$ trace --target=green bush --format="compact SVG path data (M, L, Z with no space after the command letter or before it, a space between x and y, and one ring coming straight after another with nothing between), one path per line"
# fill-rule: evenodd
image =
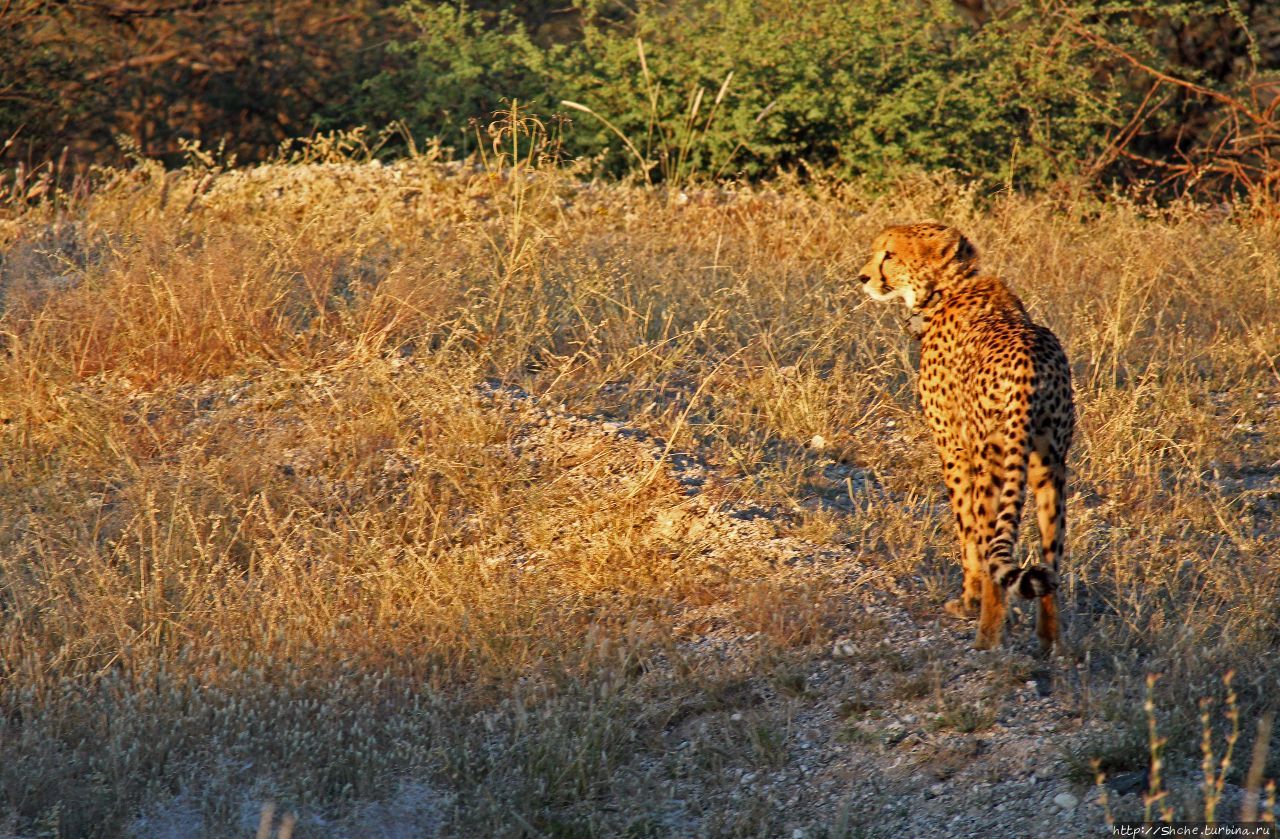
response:
M120 164L136 153L176 164L191 141L224 148L246 163L273 157L282 143L323 130L396 124L421 141L434 137L463 156L475 149L476 129L518 99L522 111L548 119L567 154L598 161L600 171L660 180L739 174L755 177L807 166L839 176L883 180L906 169L950 168L992 185L1044 186L1081 173L1087 181L1148 179L1207 193L1274 191L1280 134L1266 107L1280 82L1280 7L1271 0L851 0L580 0L566 4L543 0L314 0L248 0L186 9L147 2L123 19L104 5L25 2L0 7L0 82L0 165L26 164L23 177L0 176L0 191L29 191L26 172L69 151L71 168L90 162Z
M1121 169L1114 139L1138 112L1153 78L1105 44L1117 46L1143 62L1222 89L1240 86L1240 66L1258 67L1260 49L1247 28L1276 24L1276 14L1249 0L1214 5L1146 0L1121 5L1090 0L998 0L961 4L948 0L857 0L844 4L815 0L704 0L697 3L587 1L573 9L576 24L550 44L536 44L516 15L414 0L400 9L418 36L397 46L394 64L370 82L356 118L369 122L406 117L413 131L468 149L467 117L485 117L517 97L542 115L568 114L562 140L570 155L599 155L607 173L637 172L653 180L724 174L763 175L787 168L815 167L845 177L886 178L905 169L953 169L987 183L1039 187L1079 175L1134 174L1134 168ZM1139 121L1144 133L1125 137L1143 156L1168 157L1210 123L1214 101L1168 84Z
M547 114L555 105L554 99L543 92L539 53L518 20L508 12L486 17L466 6L411 0L395 11L415 37L387 46L393 66L366 81L353 114L342 113L335 122L349 125L352 115L357 122L376 124L403 122L418 137L438 139L462 153L474 145L475 135L471 120L485 119L503 107L504 100L518 99Z
M555 81L601 113L614 114L623 133L640 134L654 117L637 88L642 75L632 34L647 44L654 86L671 93L655 117L669 133L678 133L689 89L700 85L713 92L730 71L734 74L725 104L694 155L699 169L721 160L742 141L735 163L748 174L804 164L833 168L838 174L882 177L905 168L949 168L990 178L1046 182L1066 172L1097 145L1103 126L1114 120L1114 102L1091 89L1089 69L1076 50L1044 51L1050 22L1031 7L977 29L956 17L953 2L874 0L836 4L806 0L715 0L674 13L655 3L641 6L624 38L590 22L570 70ZM597 134L574 136L578 141L606 139Z
M603 154L603 167L612 172L646 170L653 179L683 178L691 173L759 175L790 167L817 166L843 176L885 177L903 170L949 168L992 182L1042 186L1072 175L1101 156L1113 131L1130 117L1137 89L1125 74L1133 69L1067 28L1069 24L1102 32L1112 41L1147 55L1152 24L1134 27L1134 4L1121 9L1091 2L1006 4L980 24L959 15L950 0L862 0L834 4L816 0L708 0L694 4L643 0L629 9L598 0L581 7L576 36L546 47L536 45L515 16L414 0L400 10L419 35L397 47L398 64L367 84L361 120L404 118L415 132L466 149L469 143L466 118L496 112L505 98L518 98L546 116L559 111L574 117L563 129L566 150L577 155ZM1190 12L1184 5L1146 3L1164 23L1179 20ZM563 100L583 106L570 112Z

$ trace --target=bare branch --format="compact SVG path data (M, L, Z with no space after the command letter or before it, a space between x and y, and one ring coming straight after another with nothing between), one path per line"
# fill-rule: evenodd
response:
M171 49L166 51L133 57L115 63L99 70L93 71L85 74L84 81L90 83L108 76L114 75L129 69L166 63L172 61L182 55L182 49Z
M1256 113L1239 99L1223 93L1165 73L1150 66L1119 46L1078 24L1071 22L1066 25L1069 30L1093 44L1119 57L1142 71L1163 82L1180 87L1227 105L1230 109L1241 112L1258 124L1265 124L1268 120L1260 114Z

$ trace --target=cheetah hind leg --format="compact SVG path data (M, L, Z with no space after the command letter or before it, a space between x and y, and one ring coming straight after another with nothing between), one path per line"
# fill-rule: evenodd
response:
M1036 634L1039 640L1040 653L1043 657L1051 654L1055 645L1059 643L1060 632L1056 591L1040 596L1036 624Z

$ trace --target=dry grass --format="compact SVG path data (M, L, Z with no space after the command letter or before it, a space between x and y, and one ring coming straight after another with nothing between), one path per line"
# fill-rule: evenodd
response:
M1073 463L1067 604L1069 639L1094 662L1114 707L1137 707L1145 672L1156 670L1170 715L1215 691L1230 667L1244 718L1276 702L1280 525L1280 232L1274 224L1193 207L1156 211L1126 202L977 195L944 179L908 181L875 200L849 184L666 192L583 183L542 160L528 133L498 136L488 167L445 165L426 157L387 167L338 161L249 171L121 172L86 198L11 212L0 221L0 417L0 801L14 830L107 835L175 796L209 834L254 828L261 800L332 813L394 794L410 778L433 807L415 817L460 835L664 833L670 813L711 833L768 832L778 815L752 799L725 811L672 800L671 780L776 763L789 718L760 709L671 753L661 739L687 708L734 708L733 686L757 673L802 702L803 668L847 621L822 579L801 583L747 550L704 559L713 535L671 539L654 523L683 515L685 488L616 447L544 462L521 455L520 429L477 395L486 376L517 384L572 413L622 419L710 462L732 479L708 492L786 510L771 526L817 541L848 543L930 612L956 583L949 522L912 390L911 348L892 311L869 307L843 282L884 223L932 216L962 227L1063 339L1074 363L1081 422ZM747 662L698 655L682 615L706 604L726 604L719 621L759 638ZM986 723L960 714L950 724L967 731Z

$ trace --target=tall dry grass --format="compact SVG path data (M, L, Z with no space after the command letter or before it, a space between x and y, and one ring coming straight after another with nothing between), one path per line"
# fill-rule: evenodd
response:
M1280 232L1274 223L1193 206L1158 209L1127 201L978 194L945 178L909 180L876 197L853 184L788 182L671 192L579 181L542 156L536 128L507 123L479 166L419 157L390 166L352 162L116 173L87 196L7 212L0 224L0 417L0 797L13 830L112 835L159 803L177 800L209 834L256 825L260 801L337 813L419 778L438 824L459 835L657 830L647 812L672 798L671 779L775 760L786 719L751 719L703 750L664 765L662 731L683 703L712 707L743 678L768 670L783 688L830 636L856 632L822 578L799 584L747 549L704 561L712 536L664 539L654 519L687 503L684 486L608 447L575 464L522 457L518 428L477 395L486 377L518 385L574 414L622 419L710 462L728 478L709 493L776 506L782 531L852 547L931 611L956 583L952 538L929 444L912 395L912 349L895 312L865 305L847 281L875 230L886 223L933 217L959 226L1064 341L1074 366L1081 427L1072 463L1069 560L1063 590L1072 650L1095 669L1093 696L1060 699L1139 727L1145 673L1158 670L1168 720L1189 720L1229 668L1243 714L1275 707L1280 501ZM751 661L698 654L682 615L717 602L734 632L762 634ZM756 800L735 811L679 804L710 833L765 829L782 817ZM859 482L831 477L834 460Z

